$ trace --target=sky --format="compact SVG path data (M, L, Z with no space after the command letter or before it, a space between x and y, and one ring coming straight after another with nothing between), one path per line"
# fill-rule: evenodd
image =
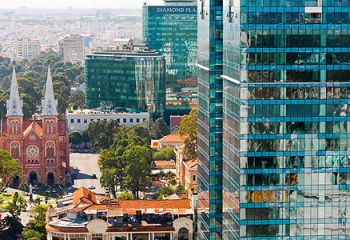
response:
M0 0L0 8L4 9L13 8L23 7L32 8L65 8L69 7L78 8L140 8L145 1L146 1L150 4L159 4L163 2L162 0L4 0Z

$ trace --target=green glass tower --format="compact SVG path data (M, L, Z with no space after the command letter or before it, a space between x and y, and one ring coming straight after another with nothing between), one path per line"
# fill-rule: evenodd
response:
M198 122L198 147L199 151L198 155L199 161L198 171L199 175L198 180L198 217L199 221L198 228L198 239L221 239L222 235L222 191L223 187L222 182L222 109L223 102L222 93L222 79L221 77L223 69L223 26L222 18L223 4L222 0L214 0L208 1L200 0L198 7L198 39L199 43L198 54L198 85L199 89L198 98L199 107Z
M350 0L223 0L223 7L214 6L215 0L200 0L201 9L210 20L199 20L199 31L204 37L199 36L199 155L199 204L199 239L250 240L254 239L287 240L349 239L350 233L350 157L350 127L349 123L350 105ZM210 60L216 58L218 70L222 61L222 84L212 81L214 73ZM217 165L213 158L213 150L222 143L222 165ZM222 96L222 112L212 104L214 95ZM222 115L222 136L218 135L213 127ZM212 16L213 9L223 25L223 31L216 30L218 24ZM223 41L210 41L223 33ZM223 55L215 54L219 48L223 49ZM214 229L218 233L223 233L213 236ZM222 177L220 182L220 168ZM220 223L220 209L222 218Z
M126 51L117 52L96 52L87 56L85 61L87 90L87 106L90 108L97 108L103 106L109 106L115 109L124 109L130 112L136 112L149 111L154 118L163 116L165 105L165 60L158 52L152 51Z
M196 1L192 0L165 0L165 5L159 6L154 6L145 4L143 7L143 39L149 48L155 49L161 53L165 58L166 62L167 88L176 88L177 85L176 80L183 79L196 76L197 46L197 12Z

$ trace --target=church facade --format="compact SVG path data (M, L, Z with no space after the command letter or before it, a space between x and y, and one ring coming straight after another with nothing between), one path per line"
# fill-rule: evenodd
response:
M10 97L6 104L7 110L6 118L2 120L1 125L0 148L4 149L10 152L12 157L18 161L22 169L22 175L15 178L13 184L18 186L21 182L34 185L38 183L50 185L54 185L61 181L66 181L69 171L69 147L68 128L66 120L58 120L57 103L54 94L51 73L49 67L46 84L45 95L42 101L42 112L40 116L36 116L31 119L25 119L23 115L23 103L19 96L18 88L15 70L13 70L10 93Z

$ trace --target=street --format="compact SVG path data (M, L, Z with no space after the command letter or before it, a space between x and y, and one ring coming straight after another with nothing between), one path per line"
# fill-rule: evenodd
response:
M98 162L99 154L72 153L71 152L70 157L71 173L73 177L75 173L74 183L73 187L77 189L83 187L89 188L89 187L94 185L95 189L90 189L95 193L103 195L105 194L105 190L102 188L99 180L101 175L100 171L98 167ZM92 176L95 174L96 177Z

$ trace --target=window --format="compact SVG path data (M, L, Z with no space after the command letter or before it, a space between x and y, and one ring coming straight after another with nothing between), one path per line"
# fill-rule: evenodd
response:
M196 175L192 175L192 181L196 181Z
M81 123L81 119L77 119L77 123Z
M13 134L17 134L19 131L19 122L17 121L12 121L10 122L11 126L11 131Z
M133 119L131 117L130 122L131 123L133 123Z
M74 119L72 119L69 121L73 124L74 123Z
M49 158L54 158L55 156L55 146L54 142L47 142L46 145L46 156Z
M10 149L11 155L13 158L18 159L20 154L20 144L17 142L12 142L10 145Z
M89 121L86 119L84 119L84 123L87 123Z
M54 121L46 121L46 133L50 134L54 133Z
M126 123L127 122L126 119L123 119L123 123Z
M137 117L136 122L139 123L140 121L139 117L138 119Z

